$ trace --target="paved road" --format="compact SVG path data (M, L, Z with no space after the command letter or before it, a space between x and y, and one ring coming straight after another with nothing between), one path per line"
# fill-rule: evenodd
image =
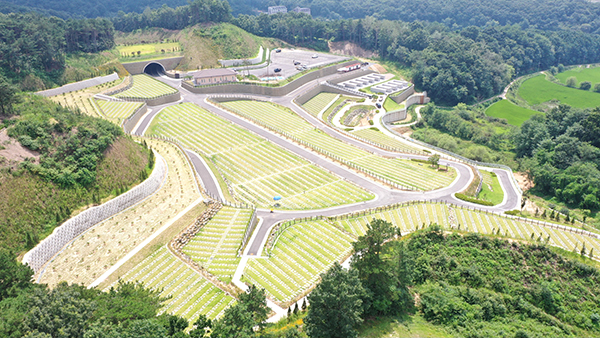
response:
M286 139L233 114L212 105L205 101L209 95L193 94L181 88L183 102L192 102L230 121L243 128L251 131L301 157L342 177L346 180L364 188L377 196L373 200L357 204L319 210L295 211L278 211L271 213L264 209L258 209L257 214L263 221L248 251L249 255L259 255L262 246L271 228L279 222L296 218L311 216L333 216L403 202L418 200L429 200L442 201L496 212L515 209L519 206L519 196L512 184L512 180L507 171L499 169L493 170L498 176L505 193L505 201L501 205L493 207L485 207L468 203L453 197L454 193L465 189L473 178L472 172L467 165L457 162L441 160L439 164L452 166L457 172L457 177L451 185L442 189L425 192L410 192L391 189L374 182L360 174L333 162ZM341 133L330 127L303 110L294 103L293 99L324 79L318 79L304 86L293 95L278 97L262 97L262 99L269 100L288 107L324 132L349 144L381 156L408 159L412 158L427 159L423 156L390 152L364 143ZM207 191L214 196L219 196L218 186L210 172L196 155L191 154L192 161ZM155 108L151 113L146 115L138 130L142 132L160 110ZM177 80L161 77L161 80L179 88Z

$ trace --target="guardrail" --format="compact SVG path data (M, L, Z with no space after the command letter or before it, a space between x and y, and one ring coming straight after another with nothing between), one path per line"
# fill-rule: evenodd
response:
M242 241L239 249L238 250L238 257L242 255L244 247L245 247L253 232L256 227L257 223L257 211L255 207L254 209L248 224Z

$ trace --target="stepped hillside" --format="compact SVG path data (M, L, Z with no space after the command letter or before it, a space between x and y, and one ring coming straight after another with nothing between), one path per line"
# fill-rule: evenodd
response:
M124 134L116 125L100 119L87 116L69 110L40 97L23 95L21 103L14 106L14 115L0 118L0 248L6 248L18 252L32 247L52 232L54 228L86 206L101 203L125 191L147 177L151 170L149 166L149 150Z

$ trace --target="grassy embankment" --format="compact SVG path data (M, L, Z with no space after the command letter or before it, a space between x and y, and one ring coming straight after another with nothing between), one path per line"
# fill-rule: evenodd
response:
M552 100L556 100L576 108L590 108L600 106L600 94L592 92L563 86L547 81L544 75L539 75L525 81L518 89L518 95L531 105L538 105Z
M517 126L521 126L524 122L536 114L540 114L539 112L529 109L518 106L507 100L502 100L495 103L486 109L485 114L489 116L502 119L506 119L509 124Z

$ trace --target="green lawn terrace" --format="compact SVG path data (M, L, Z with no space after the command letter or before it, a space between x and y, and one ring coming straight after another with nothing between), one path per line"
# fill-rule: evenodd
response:
M366 140L366 142L374 144L382 148L396 151L401 152L417 152L422 151L421 149L410 145L385 134L383 132L369 128L365 129L361 129L350 132L353 135L360 139Z
M305 103L302 107L307 111L313 115L316 116L324 109L334 101L338 96L338 94L323 92L318 94Z
M584 243L588 252L592 247L596 253L600 250L600 240L574 232L575 228L571 231L559 229L554 226L543 226L536 221L526 222L509 217L460 207L452 207L444 203L415 203L391 207L387 210L361 213L354 215L341 216L334 222L356 236L363 236L367 229L367 224L374 219L383 219L399 227L403 235L432 224L438 224L444 228L478 233L488 235L497 235L518 240L546 242L550 245L571 251L575 248L579 253Z
M388 180L409 190L433 190L450 185L456 176L455 170L449 167L448 172L436 170L412 161L380 157L332 137L317 129L304 119L292 112L269 102L241 100L221 103L228 109L240 115L248 117L277 131L282 134L302 142L316 151L345 164L375 175L382 179Z
M220 317L227 307L235 303L235 299L218 288L172 254L167 248L163 246L141 262L120 279L124 281L142 282L144 286L156 290L160 290L162 297L173 297L164 302L160 313L177 314L187 319L191 323L195 322L200 314L204 314L209 318L214 319Z
M356 240L350 235L335 226L322 220L293 224L282 232L271 251L270 258L254 258L249 260L243 275L242 281L262 287L273 300L279 303L288 303L309 290L318 280L319 276L337 262L349 256L352 250L352 242Z
M95 100L95 102L104 116L109 119L114 120L121 121L130 117L136 110L140 108L144 104L141 102L127 102L117 101Z
M536 111L518 106L514 104L508 100L502 100L493 104L485 110L485 114L492 117L501 118L506 119L509 124L517 126L521 126L523 123L534 115L542 113Z
M548 81L544 75L539 75L523 81L518 90L518 95L531 105L536 105L553 100L557 100L564 104L579 108L592 108L600 106L600 93L592 92L564 86Z
M129 89L115 95L113 96L120 98L151 99L167 95L176 93L178 90L145 74L141 74L139 75L133 75L133 86Z
M238 253L244 235L252 215L252 209L238 209L227 207L223 207L200 231L183 249L183 252L212 274L216 276L225 283L229 283L231 280L240 260Z
M318 209L365 201L375 198L372 194L359 187L348 182L323 169L318 167L263 139L214 115L191 103L185 103L165 108L154 120L149 133L178 139L185 147L198 150L211 159L232 187L237 198L245 203L267 208L272 205L275 195L283 198L278 201L280 209Z

